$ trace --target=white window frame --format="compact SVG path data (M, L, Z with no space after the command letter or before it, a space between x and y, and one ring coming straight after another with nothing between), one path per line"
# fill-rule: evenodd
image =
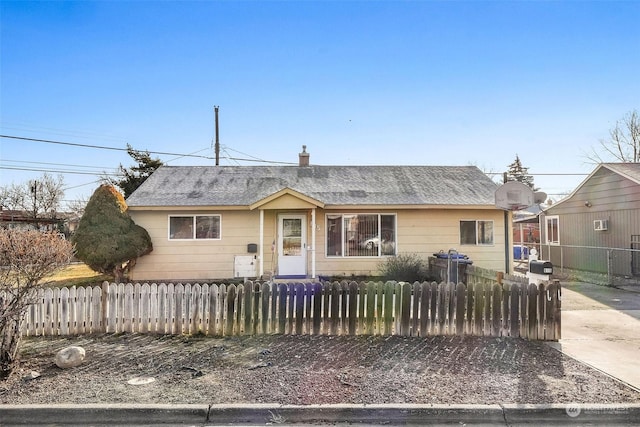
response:
M560 223L558 215L554 215L550 216L545 216L545 241L547 245L552 245L556 246L560 245ZM549 230L551 221L556 221L556 231L557 235L555 240L551 240Z
M213 241L222 239L222 214L175 214L168 216L167 236L168 240L173 241ZM218 217L218 228L219 228L217 237L197 237L196 231L197 221L199 217ZM171 218L191 218L191 237L172 237L171 230Z
M459 239L460 245L473 246L489 246L487 247L495 246L495 220L475 219L461 219L459 222ZM462 238L461 227L463 222L474 222L475 224L474 230L475 238L475 243L463 243ZM491 243L479 243L478 240L479 233L478 228L480 222L485 223L491 223Z
M366 212L368 213L329 213L325 215L325 235L324 239L325 245L325 257L330 258L372 258L395 257L398 253L398 236L397 232L398 224L397 220L398 218L396 213ZM394 225L393 234L394 238L393 243L394 254L382 254L381 246L378 244L377 251L377 255L349 255L345 249L345 231L343 226L345 217L346 218L361 216L377 216L378 224L378 234L382 233L382 216L390 216L394 217ZM327 253L328 249L327 240L328 242L329 223L328 225L329 219L337 219L339 216L341 227L341 233L340 240L341 248L340 255L332 255Z

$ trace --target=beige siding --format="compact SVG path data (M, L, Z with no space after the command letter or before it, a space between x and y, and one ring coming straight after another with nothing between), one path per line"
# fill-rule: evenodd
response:
M327 257L325 253L325 213L384 213L397 215L397 253L416 253L425 259L441 250L447 251L452 247L467 255L476 265L486 268L504 271L505 265L504 234L504 216L502 211L481 209L473 210L466 209L390 210L316 210L316 229L312 230L310 210L264 210L264 243L260 251L265 273L276 270L277 254L272 253L272 243L277 241L277 214L282 213L307 213L307 231L309 251L307 273L312 274L312 233L315 233L316 241L315 255L316 261L316 275L376 275L380 264L384 258L374 257ZM154 249L152 253L140 258L133 271L131 280L138 281L180 280L211 281L232 278L234 274L234 256L247 254L247 243L257 243L260 248L259 233L260 214L258 209L251 211L157 211L131 211L131 215L136 223L147 229L153 241ZM186 215L199 214L221 214L221 240L208 240L170 241L168 237L168 215ZM459 220L494 220L494 244L488 246L460 245Z
M414 253L426 259L441 250L447 251L454 248L468 256L475 264L486 268L504 271L505 264L504 239L504 216L502 211L492 210L464 210L381 210L365 212L361 211L327 211L326 213L393 213L397 215L397 253ZM325 212L319 210L318 223L320 230L316 230L317 247L316 258L316 271L318 275L376 275L380 264L385 258L371 257L327 257L325 253ZM484 246L460 245L459 220L494 220L494 245Z
M204 211L193 212L187 210L183 211L150 212L132 211L131 216L135 222L145 228L150 234L154 248L150 254L140 258L133 270L131 280L137 281L144 280L205 280L233 278L234 255L247 255L247 243L258 243L259 231L259 213L255 211L231 212ZM168 239L168 215L188 215L195 214L221 214L221 240L203 240L173 241Z

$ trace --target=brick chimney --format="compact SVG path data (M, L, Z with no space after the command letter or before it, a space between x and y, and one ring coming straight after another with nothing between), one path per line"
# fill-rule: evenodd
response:
M306 152L306 145L302 145L302 151L299 155L299 166L309 166L309 160L310 154Z

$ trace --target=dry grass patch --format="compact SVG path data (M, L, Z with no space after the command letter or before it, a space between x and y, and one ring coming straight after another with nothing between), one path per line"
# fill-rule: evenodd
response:
M84 263L73 263L51 276L45 278L46 286L53 287L89 286L99 285L105 281L113 281L113 276L101 274L92 270Z

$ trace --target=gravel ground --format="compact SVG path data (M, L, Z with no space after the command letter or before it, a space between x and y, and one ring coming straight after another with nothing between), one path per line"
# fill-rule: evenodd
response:
M570 358L542 343L513 339L465 337L432 337L424 338L355 336L274 336L219 338L119 334L95 336L55 338L25 338L22 347L22 364L14 376L0 383L0 404L79 403L200 403L205 404L250 403L309 404L362 403L483 404L510 403L535 404L556 403L640 403L640 393L610 377ZM56 352L69 345L80 345L86 349L86 358L81 366L64 370L52 363ZM31 380L28 375L33 370L41 374ZM129 384L132 379L142 379L141 384Z

